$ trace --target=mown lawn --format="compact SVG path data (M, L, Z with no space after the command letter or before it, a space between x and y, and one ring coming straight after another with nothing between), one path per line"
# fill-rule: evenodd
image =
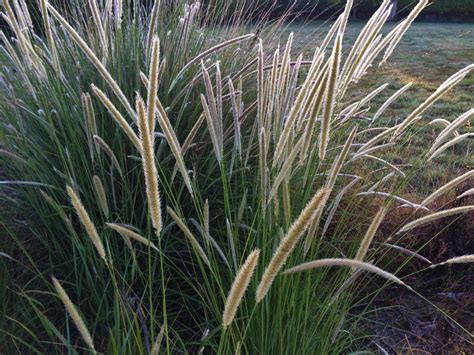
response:
M357 84L352 87L349 93L349 103L356 101L383 84L390 83L389 87L371 101L371 109L367 114L368 118L397 90L411 81L414 85L398 100L388 108L380 119L380 125L389 120L401 120L428 97L447 78L462 68L474 62L474 24L415 23L402 40L387 64L381 67L372 67L366 76ZM420 153L424 148L428 139L430 143L442 127L426 126L429 121L438 118L443 118L451 121L474 106L474 74L469 76L425 113L422 120L414 127L415 134L411 135L412 139L421 143L413 146L413 154L406 154L416 160L419 155L415 147L420 146ZM474 157L470 148L472 139L449 150L435 161L417 171L417 186L412 186L413 194L421 196L434 187L442 185L461 173L474 166ZM321 42L331 23L320 21L309 24L293 24L287 28L287 33L295 32L295 53L302 49L306 59L310 59L317 45ZM353 22L349 26L345 41L352 43L360 32L364 24ZM387 32L392 29L393 24L384 29ZM367 164L364 168L369 172L372 168ZM386 157L395 158L386 152ZM471 127L465 127L466 132Z

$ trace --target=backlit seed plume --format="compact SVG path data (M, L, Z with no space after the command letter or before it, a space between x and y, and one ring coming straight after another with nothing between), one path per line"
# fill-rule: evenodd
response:
M119 28L121 27L123 12L123 0L116 0L116 8L115 12L116 18L117 27Z
M329 193L328 188L321 188L313 197L290 228L285 236L281 241L266 269L257 289L256 297L257 303L261 301L264 298L272 284L277 274L285 264L289 256L304 232L305 232L319 210L324 205Z
M93 181L96 193L98 197L99 203L103 211L105 216L108 217L109 213L109 209L106 195L104 186L103 186L102 182L99 177L95 175L93 178Z
M346 266L351 267L357 269L361 269L370 272L374 273L386 279L411 289L412 288L394 275L381 269L377 267L372 264L355 260L349 259L337 258L332 259L325 259L317 260L305 263L299 265L289 269L283 272L284 275L300 272L322 267L341 266Z
M382 245L386 247L391 248L398 251L411 257L413 257L424 262L428 264L433 264L430 260L416 252L413 251L402 247L397 245L386 243L382 243Z
M86 230L98 253L101 258L107 263L106 252L95 226L89 216L81 201L73 189L69 186L67 186L67 192L70 198L72 204L82 224Z
M459 199L473 195L474 195L474 188L472 188L464 192L455 199Z
M446 119L439 118L432 120L427 124L431 125L440 125L446 128L447 127L452 123ZM457 136L459 135L458 131L454 130L453 133L456 137Z
M474 137L474 133L468 133L460 135L459 135L441 146L435 151L431 154L428 160L429 161L430 161L436 158L449 148L460 143L469 138Z
M337 35L331 61L331 65L329 69L329 76L327 81L326 98L323 115L321 122L319 145L319 159L322 161L325 157L330 135L330 126L335 104L337 82L339 73L339 69L341 58L342 36Z
M159 355L160 350L162 341L164 337L165 330L164 326L162 326L159 333L156 338L152 348L150 352L151 355Z
M268 194L268 179L269 181L268 172L267 162L268 148L268 143L266 134L264 126L262 128L259 137L259 157L260 179L260 187L262 195L263 195L262 200L262 208L263 214L265 214L267 202Z
M413 9L408 16L402 23L394 38L389 45L386 51L382 60L382 63L387 61L392 54L395 48L398 44L410 26L422 10L428 5L429 1L427 0L421 0Z
M55 277L52 277L53 284L59 297L65 306L67 311L72 319L87 346L92 350L95 355L96 352L92 337L83 320L79 314L76 308L70 299L63 287Z
M370 65L371 61L367 62L367 58L376 42L377 35L390 13L387 9L390 4L390 0L384 0L378 9L367 22L360 32L351 49L348 55L343 68L342 68L340 80L341 91L345 92L349 83L353 80L357 80L357 72ZM349 16L346 12L344 15Z
M302 85L301 89L296 97L289 113L275 149L273 165L281 164L280 161L290 138L293 132L293 128L296 121L298 126L300 126L301 117L305 116L303 113L307 107L309 109L314 98L317 98L316 91L319 91L318 87L320 86L315 84L323 80L318 80L318 71L315 69L319 68L321 61L314 61L311 67L307 77ZM285 58L290 55L288 51L291 47L287 45L287 49L285 51ZM320 76L325 72L322 69ZM289 42L292 38L292 37L289 38ZM283 90L280 87L279 90ZM308 131L311 128L307 128Z
M204 51L199 54L185 65L176 76L174 80L170 86L169 91L171 91L178 81L182 79L184 73L193 65L200 62L200 61L213 53L218 51L229 46L251 38L256 37L254 33L249 34L237 37L218 44Z
M125 226L113 223L106 223L107 227L115 231L119 234L124 238L128 239L132 239L149 247L157 251L159 251L155 244L150 241L134 231L130 229L125 227Z
M41 11L42 15L43 23L47 41L51 55L51 57L55 70L59 71L60 67L56 45L54 40L50 22L49 15L47 8L47 0L40 0Z
M213 146L215 155L218 162L220 163L222 160L223 151L223 147L221 146L220 141L215 125L215 121L214 117L211 113L206 97L201 93L201 102L203 107L204 113L208 126L208 128Z
M474 114L474 109L471 109L456 119L452 122L446 121L448 123L446 128L439 134L429 151L429 153L434 153L441 145L452 133L456 135L457 133L457 129L461 127L467 123L471 118Z
M241 129L241 123L239 119L240 114L240 108L237 103L238 100L236 96L236 91L233 82L229 77L228 85L232 111L233 115L234 140L234 149L238 152L239 156L242 156L242 150Z
M96 27L96 31L98 35L103 55L103 61L105 62L107 58L108 53L107 52L108 47L107 38L101 18L101 15L98 7L97 0L89 0L89 6L91 10L92 15L95 27Z
M218 108L216 90L214 90L210 75L206 67L203 62L201 62L202 74L203 79L206 93L207 97L207 101L212 120L214 126L213 130L214 129L221 153L222 155L223 145L223 136L222 117ZM217 73L216 75L216 82L217 80ZM217 87L217 81L216 84Z
M183 146L181 146L166 111L157 95L155 95L155 101L156 117L168 144L176 161L176 167L181 174L188 190L193 195L193 190L190 177L184 161L184 155L189 147L201 124L198 119L198 121L190 132ZM140 76L145 87L150 88L150 81L142 72ZM154 129L149 131L154 132ZM202 120L204 120L203 116Z
M378 110L374 115L372 119L372 123L373 122L380 117L391 104L395 101L412 86L413 83L410 82L404 86L396 92L388 99L385 102Z
M5 51L11 56L12 60L19 69L19 72L24 74L22 76L25 80L25 84L27 84L28 85L30 90L32 90L31 82L30 82L25 74L25 69L23 63L22 65L22 61L18 55L17 51L12 45L8 39L3 31L0 31L0 39L4 48Z
M459 207L438 212L422 217L411 222L405 225L401 228L397 234L405 232L417 227L425 225L435 220L457 214L465 213L474 210L474 205Z
M154 135L149 130L148 122L145 110L145 105L142 99L138 95L136 101L136 106L138 117L139 134L142 142L142 161L144 172L147 198L150 216L157 236L160 236L162 225L161 199L160 196L158 182L158 174L155 161L154 144Z
M157 96L158 84L159 66L160 44L159 38L155 36L152 42L151 57L149 73L148 81L149 83L148 87L147 100L147 116L150 133L154 133L156 120L155 119L156 111L155 111Z
M62 25L66 31L81 49L83 52L100 73L102 77L107 83L111 88L131 117L135 118L136 115L127 98L113 78L102 63L91 49L78 33L58 11L52 6L48 3L48 8L51 13Z
M339 25L338 34L338 35L342 35L341 36L345 34L347 23L348 22L352 7L353 7L353 0L347 0L346 3L343 13L341 15L341 20Z
M81 96L81 101L86 122L86 125L88 133L91 137L98 134L96 121L95 114L91 98L89 93L82 93Z
M147 53L150 53L152 45L153 40L155 33L158 20L159 10L160 10L161 0L155 0L154 6L153 7L149 24L148 33L147 31L146 47Z
M109 158L114 168L119 172L120 176L123 176L123 173L117 158L110 147L100 136L94 134L93 138L94 142L98 148L99 147Z
M358 250L356 255L355 260L360 261L364 261L365 257L375 235L377 231L387 212L387 207L382 207L378 212L374 218L365 235Z
M259 39L258 46L257 78L257 109L258 127L260 131L264 126L264 112L265 94L264 90L265 86L264 73L264 57L263 44L262 39Z
M470 170L464 174L452 180L435 191L423 200L421 203L422 206L426 206L433 201L446 192L463 182L469 179L474 179L474 170Z
M203 260L206 265L210 267L209 259L204 250L199 243L187 226L177 214L169 207L167 207L167 211L188 240L195 251Z
M370 191L363 192L357 193L357 196L380 196L403 204L403 207L408 207L416 209L422 209L428 211L430 210L424 206L421 205L400 197L393 194L383 192L379 191L375 191L371 189Z
M27 62L27 65L30 66L31 64L30 51L27 39L25 37L23 32L11 7L9 0L1 1L5 11L5 15L7 15L2 18L9 20L7 22L10 26L15 34L19 44L21 50L24 57Z
M141 143L138 137L132 128L115 106L109 99L106 94L97 87L95 85L91 85L92 90L93 92L107 109L110 114L115 120L117 123L123 130L132 142L136 148L140 151L141 149Z
M467 255L451 258L441 263L433 265L430 267L433 268L439 266L450 264L469 263L474 263L474 254L469 254L471 255Z
M382 141L392 134L397 128L399 126L393 126L393 127L385 129L380 133L362 145L358 150L354 157L359 155L362 156L365 154L368 154L369 149L371 149L378 143Z
M334 186L337 178L346 160L355 137L357 130L357 126L352 129L340 153L336 159L335 159L328 176L327 181L327 186L332 189Z
M231 324L235 317L236 312L242 300L244 294L247 289L253 274L259 258L260 250L256 249L249 255L237 274L234 280L230 291L227 298L223 315L223 319L222 322L225 329Z
M290 171L293 166L293 163L297 155L300 151L303 141L299 140L292 148L291 153L287 156L285 158L283 165L282 165L278 174L275 178L268 197L268 201L274 198L277 194L282 182L290 176Z
M398 125L394 133L394 138L398 136L412 123L430 107L442 97L446 93L450 90L467 76L470 72L474 70L474 64L472 64L459 71L450 77L429 97Z

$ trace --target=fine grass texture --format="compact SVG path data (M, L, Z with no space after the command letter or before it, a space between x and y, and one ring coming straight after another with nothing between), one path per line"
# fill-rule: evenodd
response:
M469 170L415 201L404 195L419 170L473 136L468 132L472 109L453 121L438 117L421 129L439 131L417 156L407 156L419 131L420 114L429 117L430 108L474 70L474 65L459 69L398 122L383 119L415 83L386 96L371 114L370 105L384 95L387 84L371 86L354 99L351 95L369 71L390 59L408 28L429 1L421 0L411 14L388 32L383 30L391 10L390 0L384 1L353 42L347 39L347 24L353 1L349 1L311 57L299 53L294 49L295 34L284 43L279 35L286 19L269 20L271 9L246 0L222 2L152 1L146 7L141 0L69 1L66 7L61 2L41 0L26 7L25 1L2 1L8 33L1 33L0 102L3 117L0 125L2 174L7 178L0 185L1 203L12 208L0 211L0 221L8 240L0 254L7 270L0 295L6 295L0 325L1 352L149 354L201 353L232 354L330 354L361 350L360 320L365 316L352 308L363 297L368 306L386 285L412 290L403 279L402 268L415 258L433 266L472 262L470 255L435 264L401 245L406 235L435 221L445 225L471 211L473 206L444 207L434 203L474 176ZM383 235L384 220L401 209L410 211L395 233ZM399 268L380 262L388 249L403 266ZM370 167L370 173L361 174L361 165Z

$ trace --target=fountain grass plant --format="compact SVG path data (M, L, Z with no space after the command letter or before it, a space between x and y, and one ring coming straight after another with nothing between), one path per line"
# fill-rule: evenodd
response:
M388 35L381 32L390 12L390 1L385 0L352 45L343 38L353 1L348 4L311 59L292 53L292 39L275 46L281 20L269 22L264 8L253 8L248 1L212 2L157 0L148 8L138 0L70 1L66 7L42 0L28 7L24 1L3 0L4 16L12 33L2 34L0 99L2 152L1 202L11 208L0 213L5 239L2 262L6 269L1 289L4 300L0 338L5 353L80 353L87 352L118 353L319 354L340 353L357 347L357 323L364 315L351 312L356 299L367 297L369 301L391 281L405 290L411 290L399 276L400 265L378 265L379 253L372 243L385 216L399 208L413 209L412 221L421 212L428 215L402 226L398 235L380 236L394 245L407 231L436 218L468 212L472 205L444 211L431 210L430 202L440 194L418 204L400 197L416 170L442 153L443 143L463 129L464 118L448 123L437 140L408 172L398 163L379 158L376 154L390 150L402 157L413 133L412 124L438 99L473 70L472 65L456 73L406 119L382 127L384 109L406 91L390 96L373 119L364 117L371 99L383 91L382 87L348 104L346 94L379 59L386 62L413 20L429 1L424 0ZM369 175L357 176L357 164L377 164ZM417 251L407 251L402 266L418 255ZM442 193L456 185L464 176L437 191ZM378 208L360 208L361 200ZM30 19L41 18L40 27ZM464 256L462 262L472 261L472 256Z

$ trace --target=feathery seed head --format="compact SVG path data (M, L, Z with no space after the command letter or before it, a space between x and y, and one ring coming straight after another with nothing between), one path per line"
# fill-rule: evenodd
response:
M160 236L162 224L161 201L158 184L158 174L155 161L154 146L154 134L149 131L148 121L145 110L145 104L138 94L136 100L136 105L138 116L138 121L140 137L142 144L142 160L145 178L146 191L149 211L154 229L157 236Z
M332 56L331 63L329 70L329 76L327 81L326 94L326 100L324 108L323 117L321 121L321 127L319 145L319 157L321 161L325 158L327 147L329 142L331 121L334 109L336 95L336 91L339 72L339 68L341 59L342 41L342 36L338 35L336 38L335 45Z
M109 213L109 209L106 195L104 186L103 186L102 182L99 177L96 175L94 176L93 177L93 181L94 185L99 201L99 203L106 217L108 217Z
M210 263L209 259L204 250L199 243L187 226L177 214L174 210L172 210L168 205L167 211L173 219L184 234L197 254L201 257L206 265L210 267Z
M374 218L365 235L357 252L355 259L359 261L364 261L365 257L375 235L377 231L387 212L387 207L382 207L378 212Z
M93 84L91 86L93 92L99 99L117 123L123 130L135 146L140 152L141 149L141 143L136 134L129 124L115 106L109 99L106 94Z
M148 79L149 85L148 84L147 103L147 116L149 129L152 134L155 128L156 106L159 75L159 65L160 47L160 43L159 38L155 36L152 42L151 59L149 75Z
M242 300L244 294L247 289L257 264L260 252L260 249L255 249L247 258L237 274L235 278L230 291L227 298L223 315L223 320L222 322L225 329L231 324L235 317L236 312Z
M125 227L125 226L113 223L106 223L107 226L118 233L124 238L129 239L133 239L157 251L159 251L155 244L150 241L134 231L130 229Z
M70 198L72 204L81 222L94 245L100 257L107 263L106 252L95 226L89 216L86 210L81 201L71 186L67 186L67 192Z
M425 225L435 220L446 217L454 215L468 212L474 209L474 204L469 206L464 206L450 209L434 213L417 219L403 226L397 233L398 234L408 231L417 227Z
M386 279L407 287L408 289L412 288L404 283L404 282L394 275L379 268L372 264L350 259L335 258L333 259L322 259L309 262L301 264L297 266L287 270L283 274L285 275L294 273L313 269L322 267L341 266L346 266L364 270L370 272L374 273Z
M299 216L294 222L283 239L281 241L266 269L257 289L256 298L258 304L263 298L264 298L272 284L277 274L285 264L289 256L299 240L301 236L307 229L309 225L317 214L320 209L324 206L330 192L330 190L324 187L317 192L303 210Z
M96 351L93 342L92 337L83 320L79 314L76 308L70 299L63 287L55 277L52 277L53 284L59 297L65 306L67 311L71 317L74 323L82 337L84 341L93 352L95 355Z
M471 255L467 255L451 258L441 263L433 265L430 267L433 268L439 266L450 264L467 263L474 263L474 254L469 254Z

